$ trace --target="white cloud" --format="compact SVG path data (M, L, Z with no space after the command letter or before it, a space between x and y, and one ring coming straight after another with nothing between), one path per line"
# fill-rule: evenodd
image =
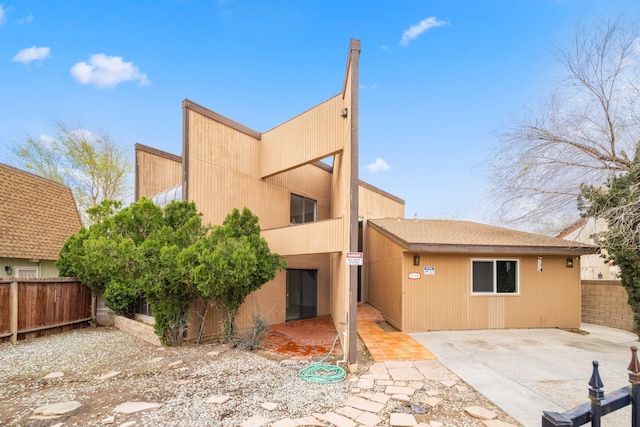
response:
M415 39L423 33L431 28L441 26L445 24L445 21L438 20L436 17L429 17L417 24L412 26L408 29L404 31L400 44L404 46L407 46L411 40Z
M6 23L7 22L7 18L5 8L4 10L4 5L0 4L0 25L2 25Z
M359 88L361 90L372 90L377 88L378 86L377 82L369 85L360 85Z
M140 72L137 66L130 62L124 62L121 57L113 56L108 56L104 54L95 54L90 57L89 62L80 62L74 65L70 71L74 78L83 84L93 84L99 87L114 87L120 83L126 81L137 80L140 86L150 85L146 74Z
M21 62L25 65L35 60L43 60L49 57L51 52L49 47L40 47L33 46L33 47L24 49L20 51L13 57L13 61L17 62Z
M391 168L389 164L384 160L380 158L376 158L375 162L366 166L366 170L374 174L379 172L388 170Z
M26 24L30 24L32 23L34 18L32 14L30 12L29 15L25 18L20 19L17 21L19 25Z

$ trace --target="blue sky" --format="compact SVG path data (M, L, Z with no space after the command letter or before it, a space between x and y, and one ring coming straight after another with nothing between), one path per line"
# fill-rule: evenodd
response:
M565 46L578 26L617 14L639 17L640 3L631 0L375 1L208 1L202 0L146 1L0 1L0 162L9 162L11 140L52 135L52 124L59 120L69 126L105 131L122 145L132 148L137 142L177 154L181 152L181 101L187 98L258 131L265 131L340 92L350 38L360 38L360 178L406 200L406 217L462 219L494 223L487 173L489 161L498 141L496 134L527 106L536 106L560 73L553 59L554 46Z

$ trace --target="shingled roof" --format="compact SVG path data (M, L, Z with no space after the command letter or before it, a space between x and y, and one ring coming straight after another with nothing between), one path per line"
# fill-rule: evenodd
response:
M470 253L502 253L575 255L597 253L598 247L583 243L477 223L468 221L403 219L386 218L382 219L368 220L371 226L410 251Z
M4 164L0 163L0 257L34 259L57 260L61 248L68 237L79 230L82 224L71 190L65 186Z

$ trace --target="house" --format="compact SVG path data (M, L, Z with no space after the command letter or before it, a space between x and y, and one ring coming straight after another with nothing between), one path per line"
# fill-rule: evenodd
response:
M369 275L369 303L380 310L387 321L402 331L412 331L506 328L579 328L581 319L580 256L597 252L598 248L587 244L465 221L395 219L370 219L368 244L365 248L366 263Z
M619 278L619 268L611 263L606 263L602 255L606 255L606 250L603 249L601 254L588 255L581 258L581 278L584 280L615 280ZM591 244L595 244L592 236L607 230L607 223L605 219L587 218L582 218L559 233L556 237Z
M477 224L473 227L479 234L471 241L469 233L453 232L450 241L431 240L439 232L445 234L440 222L413 222L403 219L405 201L358 179L358 82L359 40L351 40L342 88L338 94L265 132L256 131L191 101L183 101L183 136L181 156L139 144L135 145L135 198L149 197L161 206L173 200L192 200L203 214L203 223L220 224L232 209L247 207L259 217L262 234L272 250L287 259L288 268L247 298L240 311L241 326L249 326L253 314L261 314L270 324L330 314L349 363L356 363L357 333L356 329L357 303L368 302L380 309L391 323L404 330L467 328L564 326L577 327L580 318L579 255L597 250L593 246L494 228ZM499 273L511 274L514 293L488 293L487 269L493 268L499 263ZM205 336L218 334L218 320L210 316L205 325ZM420 229L401 231L390 224L420 224ZM471 271L477 260L479 282L472 284ZM136 310L142 315L151 314L144 302ZM569 313L550 313L555 308ZM567 267L569 259L575 267Z
M54 264L65 241L82 227L80 216L71 190L66 186L4 164L0 163L0 237L0 277L49 278L59 276Z
M152 197L159 205L174 199L193 201L202 213L204 223L219 224L232 209L247 207L259 217L263 235L272 250L287 259L288 268L248 298L241 310L240 321L246 324L257 310L272 323L331 314L349 362L356 362L356 314L358 295L363 296L362 282L358 280L360 268L347 263L347 254L360 251L366 220L371 217L404 216L404 201L358 180L358 68L360 45L358 40L351 40L344 79L338 94L268 131L256 131L188 100L183 101L183 153L179 156L136 144L135 198ZM217 319L211 317L205 326L205 335L218 333Z

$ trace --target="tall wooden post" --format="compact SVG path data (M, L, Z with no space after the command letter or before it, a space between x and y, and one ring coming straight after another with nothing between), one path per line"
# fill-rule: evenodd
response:
M10 331L12 334L10 341L13 342L17 342L18 336L18 281L12 281L10 288Z

